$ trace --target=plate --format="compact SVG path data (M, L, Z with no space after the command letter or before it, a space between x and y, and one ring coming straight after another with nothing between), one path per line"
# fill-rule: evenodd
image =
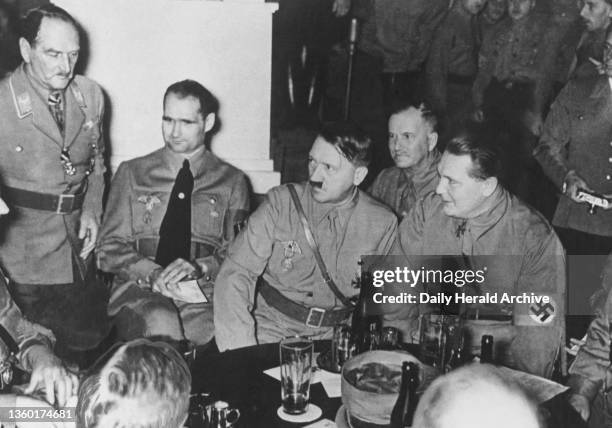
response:
M282 405L278 408L277 413L280 419L290 422L295 423L307 423L315 420L321 417L322 413L321 408L314 404L310 403L309 402L308 409L305 413L297 415L293 415L286 413L283 409Z

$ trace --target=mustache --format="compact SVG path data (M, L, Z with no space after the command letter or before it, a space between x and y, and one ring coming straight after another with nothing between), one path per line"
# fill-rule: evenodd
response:
M321 188L323 183L318 181L309 180L310 185L315 188Z

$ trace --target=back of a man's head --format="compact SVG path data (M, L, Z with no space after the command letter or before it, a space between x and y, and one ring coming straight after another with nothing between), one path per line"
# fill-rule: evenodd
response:
M459 369L439 378L430 385L421 398L414 416L413 428L537 428L541 427L535 406L518 386L500 376L494 367L481 364L474 364Z
M80 386L77 410L77 427L82 428L177 428L182 427L188 413L191 376L188 367L178 352L166 343L141 339L122 345L99 372L87 378Z

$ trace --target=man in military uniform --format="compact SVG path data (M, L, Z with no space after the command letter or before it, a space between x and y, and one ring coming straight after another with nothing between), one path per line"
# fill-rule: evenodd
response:
M0 360L2 383L9 383L7 365L11 352L15 352L18 364L22 369L32 372L30 382L24 393L31 394L37 389L44 388L47 402L51 404L65 405L68 398L76 394L78 386L78 378L66 370L60 360L53 354L52 349L55 339L53 333L49 330L24 318L21 312L14 302L8 291L8 281L1 270L0 273L0 328L4 330L0 335ZM4 201L0 198L0 216L5 215L10 211ZM2 399L1 405L15 407L15 403L9 400L15 400L14 396L7 399ZM10 349L16 344L17 349Z
M598 208L590 213L588 206L577 193L582 190L610 196L612 192L612 126L610 119L612 112L612 94L610 81L612 77L612 34L609 34L605 55L603 74L571 80L563 89L552 105L544 126L542 137L533 154L551 181L562 193L554 215L553 222L568 254L576 256L598 255L602 258L571 258L583 265L587 263L588 267L581 268L576 282L570 281L570 301L574 306L571 312L576 315L590 315L588 298L598 287L603 258L612 251L612 210ZM581 336L584 330L575 332ZM569 267L580 266L577 262Z
M471 288L466 285L465 292L483 295L489 293L517 295L533 293L551 299L548 304L502 303L466 304L464 315L472 342L467 345L473 350L484 334L494 335L496 360L505 365L543 376L551 376L554 362L563 344L564 318L565 266L562 246L553 230L543 217L504 189L498 179L500 159L486 132L476 128L467 131L449 142L438 166L440 178L436 191L419 201L399 226L397 244L392 253L406 256L398 259L412 267L422 256L439 256L454 255L466 257L471 270L483 270L485 281ZM417 318L420 307L412 303L386 309L386 323L402 326L405 338L418 338Z
M198 82L187 80L170 85L164 96L162 130L166 146L145 156L121 163L113 180L99 243L98 258L100 269L115 274L108 312L114 316L120 337L127 340L145 336L166 336L175 340L187 339L197 344L205 344L213 338L212 283L229 243L248 214L249 198L246 177L242 172L220 160L205 147L205 140L215 123L218 104L213 95ZM175 219L174 214L182 200L186 202L186 216ZM193 288L189 296L186 279L193 279L204 294ZM186 239L177 245L174 238L182 233ZM183 189L184 175L191 184Z
M58 345L82 349L94 347L106 334L104 292L95 286L95 269L90 256L96 242L102 206L104 164L103 159L104 142L101 134L104 103L101 89L91 80L73 74L80 47L77 24L67 12L52 4L31 11L22 22L22 36L19 41L23 64L0 83L0 174L2 178L3 196L12 210L5 220L4 233L0 240L0 261L11 281L11 293L27 317L52 329L58 338Z
M438 140L436 115L424 104L416 106L409 106L401 109L392 114L389 120L389 150L396 166L384 169L377 177L369 190L371 196L390 207L400 219L405 216L418 199L435 189L438 177L437 172L437 166L440 156L436 146Z
M486 0L462 0L456 1L440 26L436 29L426 65L427 98L433 109L440 114L443 143L459 129L464 121L468 119L473 109L469 102L473 82L477 72L478 64L478 51L481 42L479 32L478 15L485 4Z
M481 36L483 41L491 37L495 32L499 23L507 16L508 0L488 0L481 15L481 19L479 20Z
M223 350L277 341L286 336L298 334L317 338L330 337L333 325L348 318L352 308L347 301L359 292L353 285L359 274L359 261L362 255L387 253L394 239L397 222L392 212L357 188L367 174L369 138L355 130L338 125L325 128L315 140L309 155L309 182L293 185L294 196L289 186L285 185L272 189L267 195L267 199L250 217L246 228L231 245L215 284L215 328L217 344ZM298 198L303 209L303 219L293 199ZM323 269L327 272L334 285L324 279ZM318 248L321 264L317 260L316 251L312 248ZM260 279L256 294L256 284L260 275Z
M361 28L357 43L351 99L351 119L360 124L366 132L373 137L374 148L371 169L375 174L385 167L392 164L385 147L387 121L392 110L405 103L421 101L423 94L423 81L422 68L427 57L434 32L446 14L448 7L448 0L353 0L353 13L361 21Z

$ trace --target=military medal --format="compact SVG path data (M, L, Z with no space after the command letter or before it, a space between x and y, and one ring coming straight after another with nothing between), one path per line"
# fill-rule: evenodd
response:
M74 165L71 160L69 152L67 148L63 148L61 152L60 159L63 167L66 174L70 176L74 176L76 173L76 169Z
M284 271L290 271L293 267L293 259L296 254L302 254L301 249L296 241L287 241L282 243L284 247L284 258L281 262L281 265Z

